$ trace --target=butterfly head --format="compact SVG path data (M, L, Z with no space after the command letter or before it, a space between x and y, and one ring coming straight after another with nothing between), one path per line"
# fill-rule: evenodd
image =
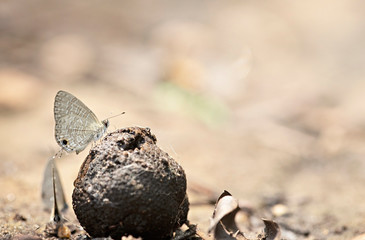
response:
M105 131L109 126L109 120L107 119L105 120L103 120L102 123L104 126Z
M100 139L105 133L107 129L109 126L109 122L106 118L106 120L103 120L102 123L103 127L99 129L99 130L96 134L95 136L94 134L94 141L96 141Z

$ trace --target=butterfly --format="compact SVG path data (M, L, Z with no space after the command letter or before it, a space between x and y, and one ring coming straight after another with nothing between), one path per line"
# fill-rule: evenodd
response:
M96 141L104 135L109 125L108 119L101 121L99 121L95 114L83 103L78 98L67 92L62 90L57 92L55 97L54 108L55 130L55 139L62 149L69 153L75 151L77 154L84 150L91 141Z
M56 236L59 238L70 238L71 234L71 230L68 226L68 220L64 217L62 213L66 212L68 207L66 203L64 193L55 161L57 156L52 156L48 161L45 171L42 187L42 199L45 205L49 209L53 204L50 222L46 224L45 232L52 236ZM62 206L62 209L58 208Z
M56 156L52 156L48 161L44 172L42 184L42 194L41 196L46 210L50 211L54 208L54 215L56 219L58 214L59 216L60 212L58 206L60 207L62 212L65 212L68 208L65 197L62 184L60 179L60 175L55 161Z

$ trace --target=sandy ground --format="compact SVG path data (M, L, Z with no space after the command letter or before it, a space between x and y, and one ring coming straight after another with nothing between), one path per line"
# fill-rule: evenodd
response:
M191 208L188 217L207 238L212 238L206 233L214 206L209 204L197 204L217 197L225 189L254 211L249 221L242 213L237 218L238 225L248 238L254 239L263 227L260 218L275 219L282 228L282 239L351 239L365 233L365 169L364 156L365 124L364 92L365 60L364 3L356 1L202 1L104 2L92 1L75 3L71 1L54 2L34 0L30 1L3 1L0 5L0 232L2 239L10 239L17 235L42 235L51 214L43 210L39 191L46 160L60 149L54 138L53 102L56 92L61 89L71 92L89 106L101 120L126 110L125 115L111 119L110 131L123 127L136 126L150 127L158 140L158 145L178 161L186 171ZM70 154L59 160L59 167L68 203L71 204L72 184L89 148L78 155ZM67 215L71 221L78 223L71 208ZM277 210L277 205L284 208L284 213ZM213 197L201 189L212 191Z

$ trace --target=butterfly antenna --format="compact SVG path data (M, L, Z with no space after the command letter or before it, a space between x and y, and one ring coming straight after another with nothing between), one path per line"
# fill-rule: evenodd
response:
M61 221L62 217L58 207L57 200L56 184L55 171L55 159L53 156L52 162L53 160L52 169L52 174L53 192L54 203L53 212L53 221L57 223Z
M109 117L104 120L106 120L119 116L125 114L125 112L121 112L123 113L120 113L116 115Z

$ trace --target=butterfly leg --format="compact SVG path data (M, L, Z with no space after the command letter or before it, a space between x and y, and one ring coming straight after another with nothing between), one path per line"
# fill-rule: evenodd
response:
M52 157L55 158L61 158L63 153L63 149L61 149Z

